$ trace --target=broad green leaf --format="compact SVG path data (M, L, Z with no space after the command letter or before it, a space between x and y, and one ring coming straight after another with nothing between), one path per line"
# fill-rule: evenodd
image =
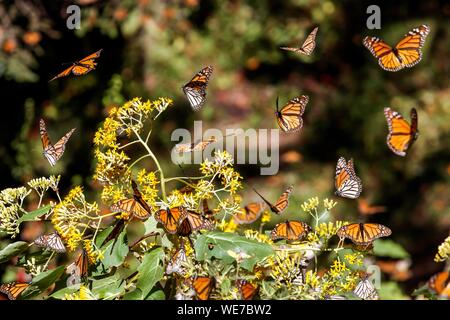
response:
M49 258L52 253L50 250L46 250L42 251L39 251L31 253L28 253L20 257L16 265L17 266L22 266L26 265L28 260L32 261L30 260L34 259L35 260L35 264L38 265L45 264L46 262Z
M29 245L28 244L27 242L22 241L18 241L8 245L0 251L0 263L3 263L10 260L11 258L16 256L27 249Z
M252 271L255 264L265 258L273 254L273 248L268 244L263 243L240 236L233 233L229 233L213 231L208 233L201 234L197 239L195 245L195 249L197 260L202 261L215 257L222 260L226 265L235 262L235 258L230 255L227 251L232 251L237 254L244 254L250 256L249 258L245 258L240 265L243 268L249 271ZM210 248L210 244L212 244L212 249Z
M162 234L161 241L161 245L166 248L170 249L173 247L173 243L168 239L167 234L163 229L158 227L157 225L158 223L153 216L150 216L144 223L144 234L149 234L153 232L156 233Z
M118 296L124 291L125 285L125 281L123 281L118 274L105 278L92 281L92 292L98 299L102 299L107 300L113 299Z
M141 290L137 288L131 292L128 292L128 293L124 295L123 300L143 300L143 295Z
M72 286L66 287L53 293L49 296L50 298L59 299L64 299L66 294L71 294L77 292L80 288L81 284L77 284Z
M391 240L385 240L379 239L374 242L374 246L373 251L376 256L388 257L396 259L402 259L409 258L409 253L400 245Z
M163 291L161 290L157 290L155 291L150 293L145 299L146 300L163 300L165 299L165 295Z
M22 294L22 298L30 298L41 293L49 287L59 279L64 272L66 266L59 266L57 268L43 272L38 275L33 279L29 288Z
M36 218L48 213L51 208L51 205L47 205L38 209L27 213L23 215L17 220L18 224L19 224L26 221L34 221L38 220Z
M409 297L404 294L403 294L402 290L399 285L395 282L391 281L387 282L382 282L381 285L379 292L380 299L387 300L403 300L410 299Z
M158 248L146 253L143 259L141 264L138 268L138 279L135 287L141 291L141 299L144 299L150 292L157 282L161 280L164 274L164 270L162 264L164 257L164 252L162 248Z
M116 267L120 266L124 261L129 251L126 229L124 229L120 235L115 239L108 242L105 246L101 248L104 254L104 258L102 259L102 263L105 268Z

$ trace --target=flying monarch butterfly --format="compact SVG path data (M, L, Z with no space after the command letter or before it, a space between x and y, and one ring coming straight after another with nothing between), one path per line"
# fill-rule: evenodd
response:
M347 238L357 245L367 246L368 245L378 238L382 237L386 237L391 235L392 231L387 227L383 225L375 223L353 223L351 224L345 225L338 229L337 234L341 239Z
M277 224L271 232L271 236L272 240L280 239L293 240L299 240L305 236L311 229L306 223L300 221L292 220L290 221L286 220L285 222Z
M304 54L309 56L313 51L316 45L315 39L318 31L318 27L315 27L308 36L304 42L301 47L297 48L287 47L280 47L280 49Z
M192 232L200 230L213 230L215 225L214 222L208 219L201 214L191 210L187 210L186 216L179 226L176 234L183 236L189 236Z
M252 300L254 297L258 292L258 287L245 280L241 279L240 279L236 281L236 285L240 292L243 300Z
M384 108L384 112L388 125L389 133L387 137L387 144L390 149L396 154L400 156L405 156L408 149L414 142L418 137L418 117L416 109L412 108L410 112L411 121L411 125L397 112L392 110L389 108Z
M213 66L207 66L200 71L186 84L182 87L183 91L188 99L190 104L194 111L198 111L205 104L206 100L206 91L209 79L213 71Z
M379 298L378 293L372 282L369 278L368 276L365 276L358 284L354 290L353 293L358 297L364 300L378 300Z
M208 145L217 141L216 138L213 137L206 140L199 140L193 143L191 143L177 144L175 147L175 151L178 153L186 153L190 152L201 151L205 149Z
M427 284L429 288L436 292L438 295L450 298L450 274L448 271L444 271L438 273L431 277Z
M26 283L10 282L12 283L7 283L0 285L0 292L6 295L7 295L9 300L16 300L22 293L24 291L30 286L30 283Z
M386 211L386 207L382 206L375 206L369 205L368 201L366 199L362 198L358 199L358 211L363 215L371 215L384 212Z
M72 129L61 138L56 144L52 145L48 134L44 120L40 118L40 132L41 140L43 147L43 153L46 158L49 162L51 166L54 166L59 159L60 159L63 154L65 149L65 145L75 130L75 128Z
M71 66L55 76L49 82L54 80L58 78L67 76L72 73L73 74L77 76L82 75L84 75L95 69L96 65L95 59L99 57L103 49L101 49L97 51L78 61L74 62L73 62Z
M152 214L152 210L142 197L142 195L138 189L137 185L132 179L133 198L121 200L115 204L111 206L111 210L115 212L126 212L132 214L133 216L143 220L147 218Z
M289 197L291 193L293 190L293 186L289 186L282 194L278 199L274 206L273 204L272 204L267 200L255 189L253 189L262 199L269 207L272 212L277 214L281 214L287 207L289 203Z
M209 277L197 277L193 279L192 280L192 287L194 290L196 294L196 298L200 300L208 300L211 292L214 286L214 279Z
M82 251L79 255L76 260L67 267L66 272L71 275L71 285L73 285L79 283L87 278L88 274L89 264L89 258L87 253L85 249L82 249Z
M35 239L33 243L38 246L46 248L55 251L59 253L63 253L67 251L59 235L55 232L54 232L47 235L42 235Z
M276 110L275 114L278 124L278 125L283 132L294 132L300 130L303 126L303 121L302 116L305 110L307 104L309 100L309 96L303 95L292 99L285 105L280 109L278 103L278 96L276 102Z
M168 233L173 234L177 233L179 227L186 217L187 213L186 209L183 207L175 207L173 208L161 209L155 213L155 218L158 222L162 223L165 229Z
M166 274L177 273L181 275L184 275L185 271L186 271L184 266L182 264L187 262L187 257L184 242L183 240L180 245L180 247L175 253L170 260L166 268Z
M379 65L386 71L397 71L407 67L411 67L419 63L422 57L421 49L430 30L430 28L426 25L422 25L408 32L397 44L394 48L393 48L377 37L365 37L363 41L364 46L368 48L369 50L378 60Z
M237 224L250 224L254 222L259 218L266 207L266 204L263 202L259 202L255 203L251 203L246 206L243 208L238 209L233 216L234 220Z
M358 198L362 191L362 183L360 178L356 176L354 169L353 161L351 158L348 162L342 157L340 157L337 162L335 174L335 181L336 195L347 198L353 199Z

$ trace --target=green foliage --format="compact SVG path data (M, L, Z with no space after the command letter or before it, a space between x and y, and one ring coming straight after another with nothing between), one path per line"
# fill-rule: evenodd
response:
M400 245L391 240L386 240L382 239L375 242L374 245L373 251L376 256L387 257L395 259L402 259L409 258L409 255L407 251Z
M9 260L13 257L18 255L24 251L28 248L28 242L18 241L7 245L6 247L1 250L0 251L0 264Z

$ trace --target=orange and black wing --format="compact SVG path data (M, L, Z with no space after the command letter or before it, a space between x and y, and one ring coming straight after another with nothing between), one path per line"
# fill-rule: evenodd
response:
M141 193L140 193L136 184L133 180L132 182L133 194L133 198L121 200L115 204L111 206L111 210L115 212L126 212L131 214L135 217L140 219L144 219L148 218L151 214L152 210L142 197Z
M315 39L318 31L318 26L311 31L311 32L306 39L300 48L286 47L279 47L284 50L296 52L304 54L309 56L313 51L316 45Z
M196 277L196 278L192 280L192 287L195 291L197 299L202 300L208 300L211 292L214 285L214 281L212 278L208 277Z
M69 67L63 71L61 72L51 79L48 81L50 82L58 78L67 76L72 73L73 68L77 65L74 64L73 65Z
M30 286L30 283L26 283L10 282L12 283L8 283L0 285L0 292L8 296L8 299L12 300L16 300L22 293L24 291Z
M436 292L439 295L445 291L443 290L446 290L450 283L450 272L446 271L443 271L431 277L427 284L428 284L429 288Z
M405 156L408 149L417 138L418 134L417 125L418 119L417 115L417 111L413 108L411 110L411 125L397 112L389 108L385 108L384 112L388 125L389 133L387 137L387 144L390 149L396 154L400 156Z
M173 234L177 233L178 228L185 218L187 213L185 208L181 207L174 207L176 208L161 209L155 213L155 218L158 222L162 223L165 229L168 233Z
M188 83L183 86L183 91L188 99L190 104L194 111L198 111L205 104L206 100L206 91L209 80L211 75L213 71L213 66L207 66L197 73Z
M252 300L254 297L258 292L258 287L245 280L238 280L237 282L237 286L241 294L242 299L245 300Z
M342 157L340 157L337 162L335 174L335 181L336 195L347 198L353 199L358 198L362 191L362 183L360 178L356 176L353 165L353 161L351 158L348 162Z
M389 228L383 225L375 223L354 223L352 224L344 225L337 231L337 235L342 239L344 238L348 238L357 245L361 245L366 246L370 244L378 238L383 237L389 236L392 232Z
M254 190L270 208L273 213L280 214L286 209L289 203L289 198L291 191L292 193L293 187L291 186L286 189L286 190L278 199L274 206L273 204L272 204L267 200L255 189Z
M300 130L303 126L303 121L302 116L305 110L307 104L309 100L309 96L304 95L297 97L292 99L284 106L278 111L278 97L277 100L277 110L275 114L277 119L278 125L282 131L287 132L294 132Z
M214 229L214 222L208 219L201 214L188 209L186 217L180 225L178 229L177 234L184 236L189 236L192 232L200 230L210 230Z
M266 207L266 204L263 202L258 202L254 203L251 203L246 206L243 208L238 209L233 216L234 220L237 224L250 224L254 222L259 218Z
M66 69L51 79L50 81L52 81L58 78L62 77L67 76L72 73L72 74L77 75L82 75L86 74L91 71L94 70L97 64L94 60L99 57L103 49L101 49L76 62L74 62L72 66Z
M277 224L271 233L271 238L274 240L278 239L293 240L300 240L304 236L310 231L310 227L306 223L299 221L292 220Z

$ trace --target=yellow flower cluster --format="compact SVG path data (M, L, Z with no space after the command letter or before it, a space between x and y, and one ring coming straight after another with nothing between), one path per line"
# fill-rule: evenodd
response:
M246 229L244 232L244 236L249 239L255 240L259 242L270 244L273 244L273 241L266 235L255 230L250 229Z
M60 175L56 176L52 175L48 178L43 177L39 178L33 179L28 182L29 187L30 187L36 191L41 198L45 192L50 188L52 188L52 190L57 191L58 189L58 185L61 177Z
M302 210L305 212L309 212L314 210L318 208L319 202L319 201L318 197L313 197L304 202L301 206Z
M357 272L354 272L349 269L346 263L338 258L334 260L332 265L322 278L321 290L322 296L329 296L349 292L353 290L360 278ZM352 261L358 264L361 260L362 265L362 258L357 254L353 256L347 256L346 261Z
M290 253L286 251L278 251L275 255L275 260L271 270L270 276L275 280L276 286L281 288L285 286L289 288L299 282L302 282L305 270L303 259L303 254L298 252Z
M65 296L64 300L96 300L95 296L93 294L89 289L89 288L83 285L81 285L78 292L71 294L65 294Z
M91 240L84 240L83 242L83 246L86 252L89 259L90 264L94 264L98 261L103 259L103 252L99 250L95 249L94 250L93 244Z
M235 222L233 218L230 218L227 222L224 218L217 226L218 228L225 232L231 232L231 233L235 232L238 226Z
M20 213L26 213L22 208L24 200L32 190L28 190L24 187L20 187L18 188L9 188L5 189L0 192L0 231L5 233L9 235L13 238L20 232L19 227L18 220L20 216Z
M115 109L110 111L110 117L106 118L104 122L102 127L97 130L94 137L94 145L106 148L117 149L119 146L117 142L117 132L121 125L118 121L112 118L111 115L116 111Z
M106 185L114 185L122 182L129 181L129 174L128 161L131 159L122 151L118 152L118 151L114 149L110 149L105 152L101 152L98 148L95 152L95 156L97 160L97 163L95 171L94 178L99 181Z
M158 188L159 182L156 175L154 171L147 172L146 169L141 169L138 173L136 178L138 183L139 183L140 191L144 200L151 206L156 206L156 202L158 198Z
M53 214L51 220L53 225L56 230L62 237L66 241L69 251L74 251L81 241L86 231L91 228L91 223L93 219L97 218L99 211L97 203L88 203L86 200L81 187L77 186L71 190L67 196L58 204L54 208Z
M438 251L434 259L435 262L443 262L450 258L450 236L444 240L444 242L438 247Z

